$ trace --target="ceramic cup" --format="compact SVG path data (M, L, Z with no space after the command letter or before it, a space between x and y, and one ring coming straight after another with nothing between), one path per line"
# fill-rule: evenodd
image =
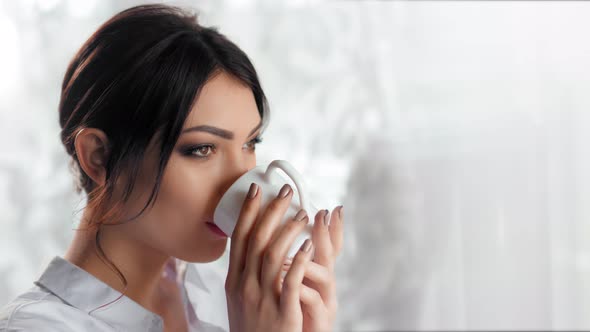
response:
M306 239L311 238L311 234L313 225L312 221L319 210L309 201L308 194L305 190L303 177L290 163L284 160L274 160L268 164L257 166L241 176L238 180L236 180L224 194L214 212L214 223L226 234L231 237L250 186L254 181L259 187L259 195L262 194L260 207L263 212L268 205L277 195L283 185L289 183L294 191L290 205L281 221L281 224L293 219L296 213L301 209L305 209L309 217L310 222L306 225L304 229L296 238L292 244L287 254L287 257L293 257ZM282 171L287 177L282 176L279 171Z

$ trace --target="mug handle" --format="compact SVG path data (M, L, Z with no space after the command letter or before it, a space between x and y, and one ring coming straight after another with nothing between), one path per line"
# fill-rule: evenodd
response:
M269 165L265 173L265 177L269 178L270 174L277 169L283 170L291 179L294 182L298 192L300 207L305 209L309 213L310 210L307 204L307 200L304 196L304 190L303 179L300 173L288 162L284 160L273 160Z

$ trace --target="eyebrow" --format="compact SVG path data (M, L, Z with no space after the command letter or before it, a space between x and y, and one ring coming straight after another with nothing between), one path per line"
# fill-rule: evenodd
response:
M209 133L231 141L234 137L234 133L230 131L216 127L207 125L198 125L200 126L191 127L183 130L181 134L189 132L200 131ZM262 121L260 121L256 127L252 129L248 136L249 137L253 135L262 125Z

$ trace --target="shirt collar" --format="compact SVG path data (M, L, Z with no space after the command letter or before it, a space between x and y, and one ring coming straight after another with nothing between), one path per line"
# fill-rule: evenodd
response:
M163 325L161 317L149 311L95 277L77 266L56 255L49 264L41 276L35 284L47 290L68 304L104 321L119 329L127 331L162 331Z
M198 321L206 323L210 328L201 327L198 331L229 331L229 326L226 297L225 294L225 269L220 269L216 264L208 263L188 263L184 272L183 281L185 293L190 306ZM190 313L188 316L190 321ZM208 281L205 284L204 280Z

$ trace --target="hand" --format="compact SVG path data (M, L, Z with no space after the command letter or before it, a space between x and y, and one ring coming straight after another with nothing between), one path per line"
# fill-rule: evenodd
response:
M158 299L155 310L163 319L164 327L164 331L176 331L174 332L188 331L188 325L185 314L185 309L180 288L179 289L178 273L176 269L175 257L170 257L166 263L158 284Z
M343 219L342 206L338 206L331 214L326 210L319 211L316 215L312 235L313 242L316 248L313 261L306 262L305 275L300 295L304 313L303 326L303 331L316 332L323 332L332 331L338 307L334 270L335 260L341 251L343 235L342 223ZM284 269L289 269L290 262L287 258Z
M242 207L231 241L229 269L225 285L230 329L232 332L239 331L301 331L303 327L303 314L300 302L300 297L306 264L310 262L313 246L309 239L295 255L291 268L285 277L283 287L278 291L283 262L290 246L298 234L302 231L309 220L305 211L299 211L297 215L275 232L291 202L293 191L289 185L285 185L277 197L271 201L265 211L260 211L261 188L253 183Z
M316 215L312 234L312 238L316 248L313 261L307 263L304 284L301 289L301 299L303 304L304 318L303 331L323 332L332 331L338 307L334 269L335 261L341 250L343 238L343 230L342 223L343 219L342 206L338 206L330 215L328 210L319 211Z

